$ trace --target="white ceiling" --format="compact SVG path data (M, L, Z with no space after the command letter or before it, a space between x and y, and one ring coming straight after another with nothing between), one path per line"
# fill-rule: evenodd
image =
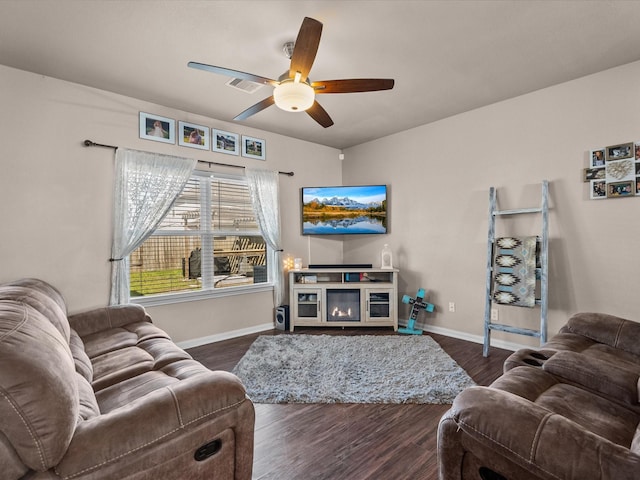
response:
M317 98L336 123L325 130L304 113L287 113L273 106L242 122L253 127L338 148L344 148L640 59L640 1L492 1L400 1L363 1L239 0L234 1L0 0L0 64L86 85L225 121L271 94L272 87L266 85L252 95L224 86L230 78L188 68L187 61L198 61L277 79L290 65L282 50L283 43L295 39L303 17L310 16L324 23L322 39L310 77L313 81L348 78L395 78L395 89L381 92L325 95Z

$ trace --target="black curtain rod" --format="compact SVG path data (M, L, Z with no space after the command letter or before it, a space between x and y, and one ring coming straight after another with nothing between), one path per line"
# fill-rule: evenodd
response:
M86 147L99 147L110 148L115 150L120 147L115 146L97 143L90 140L84 140L83 145ZM208 161L198 160L197 159L198 163L207 164L209 168L213 165L238 168L246 168L243 166L235 165ZM294 172L288 172L278 171L279 174L290 176L294 176Z

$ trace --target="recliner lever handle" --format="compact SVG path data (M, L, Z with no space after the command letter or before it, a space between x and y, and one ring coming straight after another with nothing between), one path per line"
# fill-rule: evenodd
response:
M196 450L194 454L194 459L197 461L202 461L214 455L221 450L222 444L221 439L217 439L203 445Z

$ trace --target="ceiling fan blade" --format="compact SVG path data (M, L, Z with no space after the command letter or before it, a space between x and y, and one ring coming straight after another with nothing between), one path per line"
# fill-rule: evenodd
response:
M250 107L238 115L233 119L237 121L244 120L249 117L261 111L274 104L274 98L275 97L271 96L266 98L260 102Z
M334 123L328 114L320 104L316 101L314 101L314 104L308 109L306 111L315 121L325 128L332 126Z
M274 86L279 83L275 80L260 76L227 68L194 62L188 62L188 67L206 71L231 77L250 81L262 84L269 84Z
M291 59L289 77L294 79L296 72L301 72L301 77L300 81L304 82L307 78L314 61L318 48L323 27L322 23L309 17L305 17L302 24L295 42L294 50Z
M394 87L394 79L345 79L343 80L333 80L312 82L311 85L314 89L316 94L341 93L349 93L388 90Z

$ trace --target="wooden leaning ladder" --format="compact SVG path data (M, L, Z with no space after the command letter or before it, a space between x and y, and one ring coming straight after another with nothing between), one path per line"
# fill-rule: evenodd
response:
M542 180L542 198L540 207L506 210L497 210L496 188L490 187L488 241L486 283L486 302L484 318L484 339L483 356L487 357L489 353L491 331L495 330L540 338L540 345L546 343L547 337L548 282L548 180ZM507 215L528 214L542 214L542 230L541 235L538 239L539 243L539 254L540 266L536 268L536 278L540 280L540 298L535 298L535 305L540 306L540 326L538 330L522 328L504 324L492 323L491 318L492 303L493 259L495 240L495 224L497 216Z

